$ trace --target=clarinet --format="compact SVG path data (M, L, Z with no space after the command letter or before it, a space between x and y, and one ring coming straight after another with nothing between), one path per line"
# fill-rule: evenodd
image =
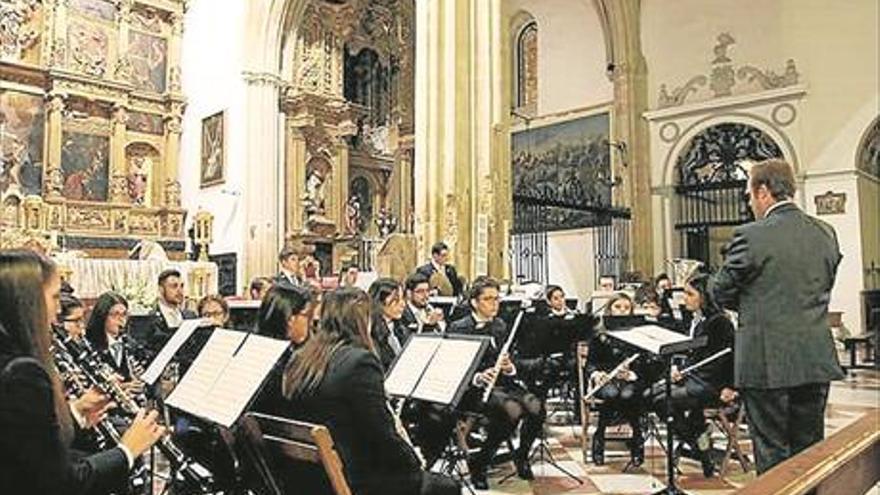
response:
M63 344L56 341L51 348L56 367L69 393L76 396L84 394L88 389L84 376L84 371L77 365ZM109 419L105 417L96 424L94 426L98 448L102 450L108 449L119 445L120 441L120 435Z
M511 331L504 345L500 351L494 367L494 378L487 384L482 397L482 402L487 402L494 387L501 370L501 364L503 356L508 353L524 314L524 310L520 310L516 318Z
M135 417L141 410L141 406L130 397L122 388L117 381L113 369L85 342L75 342L65 336L61 336L60 345L65 348L79 365L86 379L93 385L109 396L127 416ZM166 457L174 472L178 473L187 482L198 487L201 492L206 493L210 490L212 480L210 473L182 452L173 442L170 436L164 436L154 446Z

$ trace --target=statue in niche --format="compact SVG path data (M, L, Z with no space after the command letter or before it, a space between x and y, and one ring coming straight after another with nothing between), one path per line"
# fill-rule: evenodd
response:
M361 207L359 199L356 194L352 194L349 199L346 205L346 231L348 234L355 235L361 231L360 227L361 221Z
M325 194L324 187L329 174L329 166L324 160L313 160L308 164L306 177L304 203L307 220L323 216L325 212Z
M132 158L131 162L131 170L128 178L129 188L129 195L132 203L136 205L144 205L146 198L146 194L148 183L148 171L152 169L152 159L148 156L137 156Z

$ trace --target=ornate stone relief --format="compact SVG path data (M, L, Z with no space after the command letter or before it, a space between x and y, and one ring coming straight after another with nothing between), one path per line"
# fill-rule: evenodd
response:
M169 179L165 183L164 195L165 203L168 207L175 208L179 208L181 205L181 185L177 180Z
M31 23L35 18L40 8L41 0L5 0L0 3L0 59L20 59L23 51L35 45L40 36L37 30L31 28Z
M835 193L829 191L824 194L815 196L814 199L817 215L828 215L845 214L846 194L844 193Z
M717 38L717 44L713 47L714 56L708 76L703 74L693 76L684 84L669 90L666 84L660 84L657 103L658 108L664 108L683 105L689 97L701 94L701 88L707 85L710 93L705 98L715 98L731 96L735 93L741 93L782 88L798 84L800 75L793 59L788 59L783 70L778 73L770 69L765 70L749 65L743 65L736 68L733 61L728 55L728 49L737 42L729 33L721 33Z

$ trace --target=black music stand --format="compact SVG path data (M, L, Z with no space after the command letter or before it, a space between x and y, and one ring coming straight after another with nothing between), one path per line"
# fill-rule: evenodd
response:
M481 359L489 345L490 340L489 336L479 336L455 334L414 334L407 342L392 364L385 380L386 393L403 401L413 399L440 405L447 411L455 410L470 385L471 378L477 370ZM454 438L450 436L448 443L442 452L439 460L445 467L444 471L459 480L470 492L474 493L464 473L459 466L461 460L467 460L467 453L456 445ZM448 375L453 373L452 380L437 380L438 375ZM457 356L461 358L461 352L471 352L465 359L453 359Z
M676 486L675 477L676 469L674 455L674 437L672 433L674 417L672 409L671 392L673 355L705 346L708 340L707 335L689 339L675 332L653 325L647 325L627 331L608 332L608 335L629 345L664 358L666 367L665 408L666 412L667 436L666 454L667 462L667 486L651 495L688 495Z

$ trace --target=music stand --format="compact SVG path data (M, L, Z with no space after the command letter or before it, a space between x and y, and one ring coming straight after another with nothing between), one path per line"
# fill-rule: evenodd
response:
M674 444L674 437L672 433L674 417L672 409L671 393L672 375L672 363L673 355L705 346L708 340L706 335L690 339L682 335L655 325L646 325L631 329L608 333L608 335L629 345L664 358L666 367L665 407L666 411L667 435L666 457L667 463L667 486L651 495L688 495L684 491L678 488L675 483Z

